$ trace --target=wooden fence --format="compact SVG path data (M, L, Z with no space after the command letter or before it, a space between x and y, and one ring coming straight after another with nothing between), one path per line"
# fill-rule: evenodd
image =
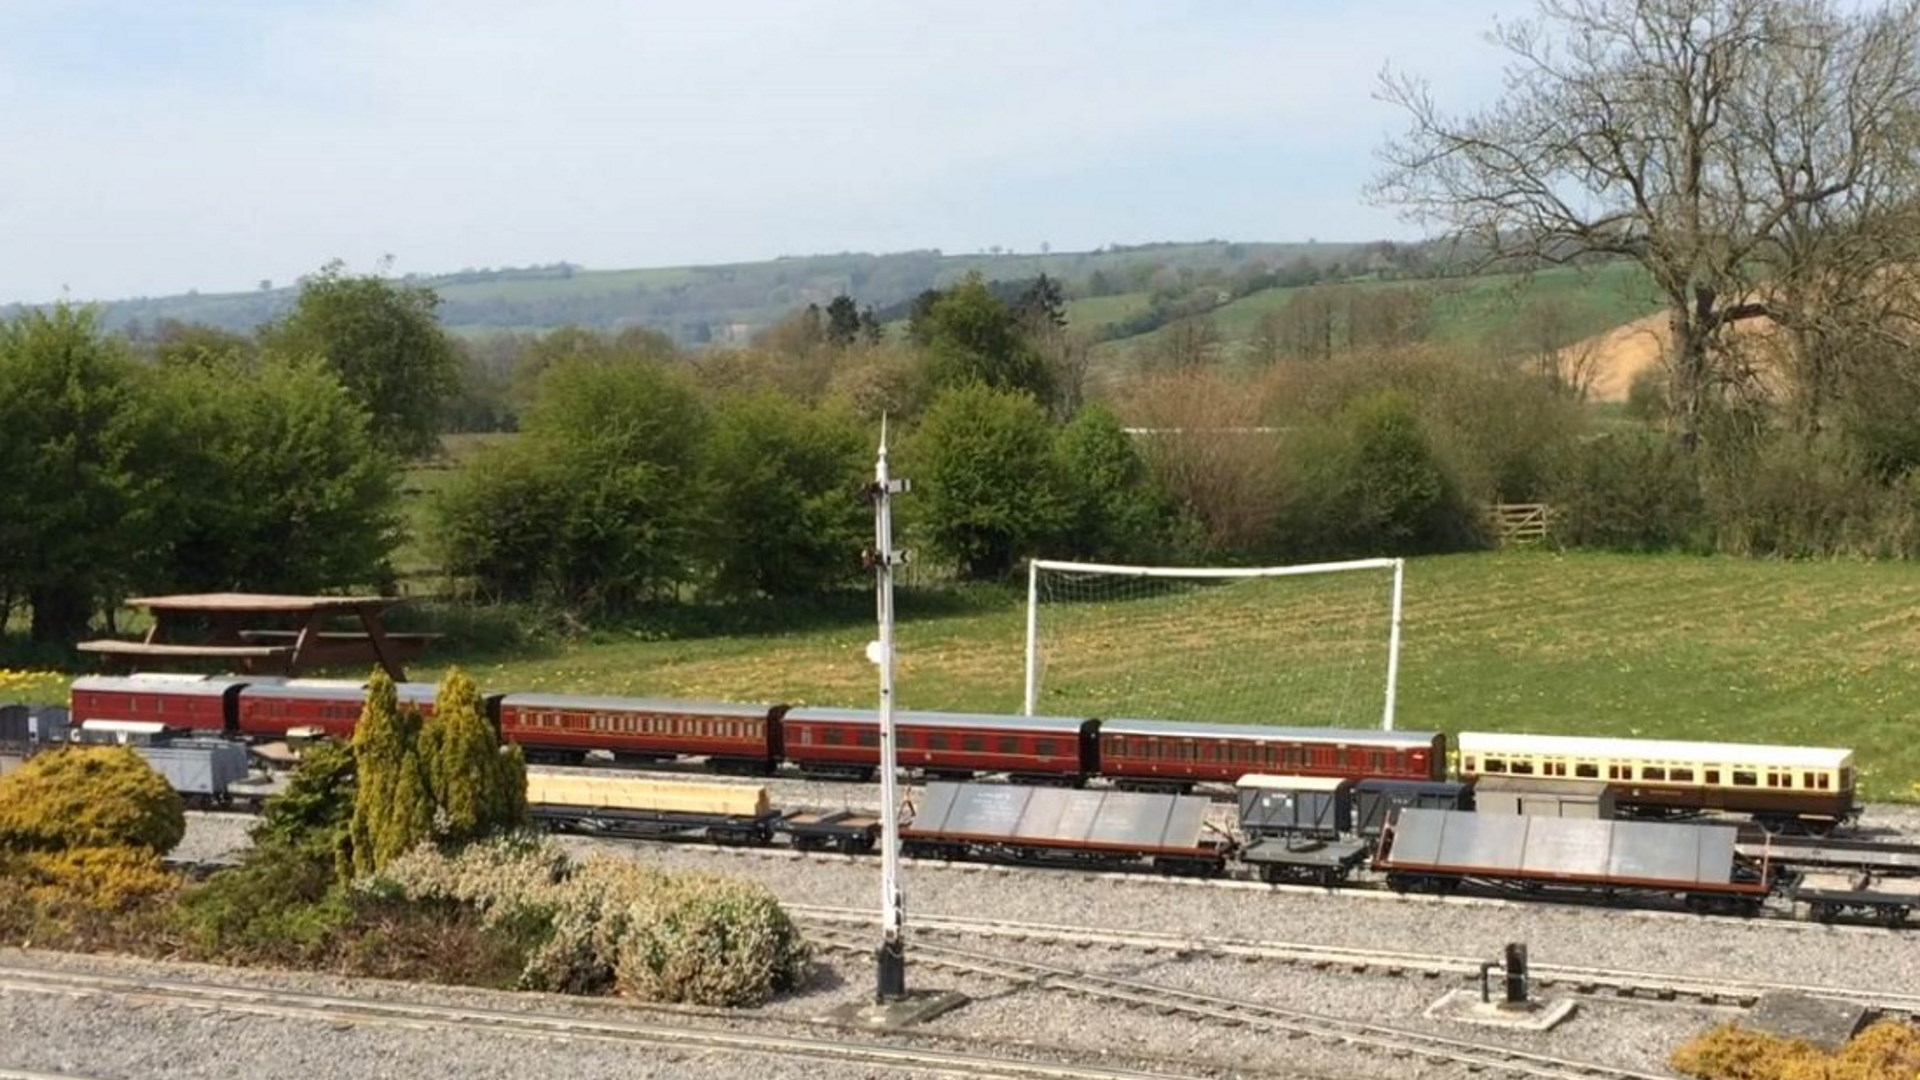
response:
M1513 544L1536 543L1546 540L1549 536L1552 514L1550 505L1542 503L1497 503L1489 507L1497 540L1501 547Z

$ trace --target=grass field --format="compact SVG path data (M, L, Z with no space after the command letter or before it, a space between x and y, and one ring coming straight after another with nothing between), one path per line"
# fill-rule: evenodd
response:
M1569 341L1596 335L1656 310L1658 305L1643 271L1632 263L1612 263L1589 269L1555 268L1528 275L1484 275L1463 279L1360 282L1358 288L1420 288L1434 291L1432 341L1464 347L1510 348L1519 343L1520 324L1529 308L1544 301L1556 306L1554 332ZM1251 340L1262 317L1289 304L1301 288L1275 288L1237 299L1213 311L1210 316L1223 341L1234 343ZM1113 360L1149 343L1157 331L1102 343L1093 350L1097 360Z
M1415 559L1408 567L1399 727L1408 729L1505 730L1853 746L1870 796L1911 798L1920 777L1920 569L1901 564L1756 562L1714 558L1514 553ZM849 602L842 618L764 633L664 640L613 637L475 667L478 677L495 687L869 706L876 698L875 674L861 653L872 632L869 607ZM1021 701L1023 597L987 589L947 601L905 595L899 637L898 700L903 707L1016 711ZM1103 662L1143 683L1190 684L1188 654L1153 635L1108 641ZM1249 666L1285 664L1287 618L1265 608L1240 614L1239 623L1274 628L1273 636L1219 634L1213 647L1238 651ZM1312 719L1279 715L1275 723Z
M1712 558L1523 552L1422 558L1408 563L1399 723L1402 729L1502 730L1850 746L1856 750L1863 789L1875 799L1920 797L1920 569L1889 563L1785 563ZM462 661L486 687L873 707L877 679L862 650L873 634L871 601L856 594L824 613L775 608L747 613L760 630L724 632L603 631L575 644L536 644L508 657L435 656ZM897 699L904 708L1018 711L1021 699L1024 591L992 588L902 595ZM1211 688L1194 684L1192 627L1177 637L1164 628L1136 635L1106 633L1095 655L1111 676L1205 700ZM1291 630L1330 612L1285 610L1263 600L1257 610L1220 610L1206 643L1252 670L1284 667L1294 653L1318 647ZM60 700L64 676L11 671L0 685L0 699ZM1281 714L1273 722L1311 723L1316 717ZM427 665L411 674L436 679L444 668Z

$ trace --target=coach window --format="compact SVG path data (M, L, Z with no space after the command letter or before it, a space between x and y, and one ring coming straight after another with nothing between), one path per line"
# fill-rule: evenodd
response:
M986 737L976 735L963 735L961 741L963 751L971 752L986 752Z
M925 741L926 747L931 750L946 751L951 747L949 737L943 734L928 734Z
M1663 781L1667 779L1665 767L1641 766L1641 779L1646 780L1650 780Z
M823 740L826 745L834 745L836 746L841 744L841 733L839 729L835 728L826 728L823 733Z
M1677 767L1670 770L1669 777L1670 781L1679 782L1692 783L1694 780L1694 770L1690 768L1681 768Z
M1517 775L1533 775L1535 771L1534 764L1531 760L1518 760L1511 763L1508 772Z
M1506 762L1502 759L1488 758L1484 759L1482 771L1489 773L1502 773L1507 771L1507 767Z
M1753 787L1758 786L1758 777L1755 772L1738 770L1734 770L1731 775L1731 782L1733 786L1742 786Z
M1369 753L1369 766L1372 771L1377 772L1384 771L1386 764L1386 756L1383 752L1375 751Z
M1608 778L1612 780L1631 780L1631 766L1612 764L1608 766Z
M857 733L857 744L861 746L877 747L879 740L879 732L875 729L860 729Z
M1704 784L1716 786L1720 784L1720 776L1721 774L1719 769L1706 769L1704 772Z
M998 749L1001 754L1011 755L1019 753L1019 742L1017 737L1007 736L1000 736L998 740Z

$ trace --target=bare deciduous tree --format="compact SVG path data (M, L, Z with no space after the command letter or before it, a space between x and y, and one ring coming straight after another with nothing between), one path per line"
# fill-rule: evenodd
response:
M1540 0L1538 18L1496 27L1491 37L1511 55L1505 95L1483 111L1457 116L1443 111L1420 80L1388 73L1381 95L1410 114L1410 130L1385 146L1373 197L1475 239L1492 257L1532 265L1567 262L1594 253L1629 257L1646 267L1664 301L1672 330L1670 402L1681 441L1690 447L1699 437L1704 409L1742 372L1721 350L1729 328L1741 320L1767 317L1788 326L1808 322L1837 284L1898 262L1883 221L1913 198L1913 148L1920 103L1920 0L1900 0L1867 10L1841 0Z

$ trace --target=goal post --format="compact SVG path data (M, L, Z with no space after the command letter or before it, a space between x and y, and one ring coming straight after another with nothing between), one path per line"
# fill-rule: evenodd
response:
M1354 682L1384 678L1377 720L1382 730L1394 729L1404 589L1404 559L1376 558L1346 561L1256 568L1130 566L1036 559L1030 561L1025 632L1024 714L1036 715L1049 660L1043 609L1078 603L1088 606L1081 631L1083 637L1102 638L1125 633L1124 606L1151 608L1151 625L1141 632L1166 634L1168 651L1178 652L1180 635L1193 639L1184 655L1195 662L1187 673L1196 685L1241 676L1210 674L1201 662L1208 653L1224 652L1229 624L1267 622L1257 605L1267 601L1300 608L1289 613L1300 635L1310 639L1297 647L1331 670L1343 701L1367 691L1353 691ZM1236 604L1181 599L1182 594L1200 595L1225 585L1249 588L1296 578L1304 586L1294 594L1242 595ZM1051 594L1050 581L1138 583L1132 596L1094 595L1088 592L1064 600ZM1284 635L1286 628L1253 627L1241 635L1258 648L1261 634ZM1323 583L1340 579L1343 591L1336 599L1325 593ZM1371 725L1373 713L1370 706L1364 714L1349 711L1352 718ZM1336 609L1346 621L1343 626L1326 616ZM1093 639L1080 647L1097 648L1101 642ZM1107 710L1102 715L1143 715ZM1151 718L1201 718L1147 715Z

